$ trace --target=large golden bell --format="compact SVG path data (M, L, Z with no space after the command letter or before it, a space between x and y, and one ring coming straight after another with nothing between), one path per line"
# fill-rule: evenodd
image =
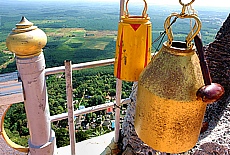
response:
M201 23L197 17L189 16L194 18L198 24L194 26L195 31L189 34L185 42L173 41L171 29L169 27L171 17L176 16L183 18L180 14L174 14L166 19L165 27L169 40L163 44L162 48L143 71L140 75L138 85L135 120L135 129L140 139L154 149L162 152L173 153L179 153L187 151L193 147L197 142L202 124L202 122L206 108L206 104L202 100L197 98L196 93L200 87L204 86L204 83L198 57L195 51L195 46L190 42L199 31Z
M201 127L206 105L202 100L197 100L196 95L197 90L204 85L198 58L195 52L195 49L188 50L176 47L167 47L165 43L164 43L163 47L141 74L139 79L135 121L135 128L138 135L143 141L153 148L162 152L175 153L185 152L193 147L197 142ZM173 42L173 44L181 45L185 46L185 43L177 42Z
M6 45L10 51L15 53L16 55L17 56L21 58L25 58L39 55L42 51L42 48L46 45L47 41L47 37L45 33L36 26L33 26L33 23L29 22L25 17L22 17L21 21L20 21L8 36L6 40Z

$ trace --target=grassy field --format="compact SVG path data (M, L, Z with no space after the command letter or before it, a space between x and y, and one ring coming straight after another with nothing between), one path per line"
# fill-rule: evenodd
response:
M81 2L62 2L58 3L46 2L41 3L35 2L27 3L23 1L4 1L0 7L0 53L3 55L0 59L4 63L10 60L2 51L6 51L5 41L7 36L20 20L21 16L25 16L32 22L46 33L48 38L48 43L44 49L47 65L50 67L62 65L65 59L69 59L76 63L114 57L115 47L115 43L117 32L117 27L119 19L119 3L98 3L92 4ZM216 33L229 13L226 11L221 11L217 9L210 10L211 8L206 9L202 8L198 8L199 16L202 22L202 27L201 32L204 44L207 44L213 41ZM164 22L167 16L174 12L181 12L181 7L154 6L150 5L148 9L148 13L152 24L152 39L155 40L164 30ZM189 21L178 20L173 26L174 40L184 41L186 32L184 32L189 30ZM142 6L135 6L128 8L131 10L131 14L140 14L140 10L143 10ZM158 46L159 41L153 44L153 51ZM163 41L167 40L166 36Z

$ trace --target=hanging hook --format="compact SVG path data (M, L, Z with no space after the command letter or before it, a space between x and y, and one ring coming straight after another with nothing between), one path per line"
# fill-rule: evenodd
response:
M182 0L179 0L179 2L182 6L182 10L181 15L185 15L185 13L186 7L191 5L195 0L190 0L192 1L186 4L183 3Z
M168 37L168 40L167 45L170 46L171 46L173 39L173 35L171 27L169 27L170 25L171 18L174 17L180 18L182 19L187 18L194 19L195 21L195 23L191 31L186 38L186 44L188 48L192 48L193 44L191 42L194 38L200 31L201 27L201 22L197 15L195 14L189 14L185 13L186 7L191 5L195 0L193 0L190 2L186 4L182 3L182 1L180 0L179 1L182 6L182 12L180 14L176 13L172 13L169 17L166 18L164 26L166 33Z
M142 12L142 17L146 18L147 16L147 4L146 0L143 0L145 4L144 7L144 8ZM126 3L126 7L125 16L129 16L128 8L128 4L129 0L127 0Z
M195 0L190 0L192 1L186 4L185 4L181 2L183 1L179 0L179 2L182 6L186 5L184 6L188 6L192 4Z

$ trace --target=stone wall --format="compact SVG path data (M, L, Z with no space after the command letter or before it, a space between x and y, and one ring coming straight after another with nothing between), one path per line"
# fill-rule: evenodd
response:
M225 89L225 97L229 97L230 93L230 46L230 13L229 15L218 32L215 38L215 41L206 46L205 47L205 54L208 64L213 82L220 83Z

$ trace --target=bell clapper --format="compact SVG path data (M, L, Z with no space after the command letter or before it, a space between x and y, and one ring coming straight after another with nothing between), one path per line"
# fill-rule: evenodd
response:
M198 89L197 93L196 94L198 98L202 98L202 101L207 103L208 104L212 103L218 100L222 97L224 93L224 89L220 84L216 83L212 83L212 82L209 70L206 62L204 57L204 53L203 46L201 38L197 35L196 35L194 39L195 44L197 49L200 61L200 64L202 72L205 85Z

